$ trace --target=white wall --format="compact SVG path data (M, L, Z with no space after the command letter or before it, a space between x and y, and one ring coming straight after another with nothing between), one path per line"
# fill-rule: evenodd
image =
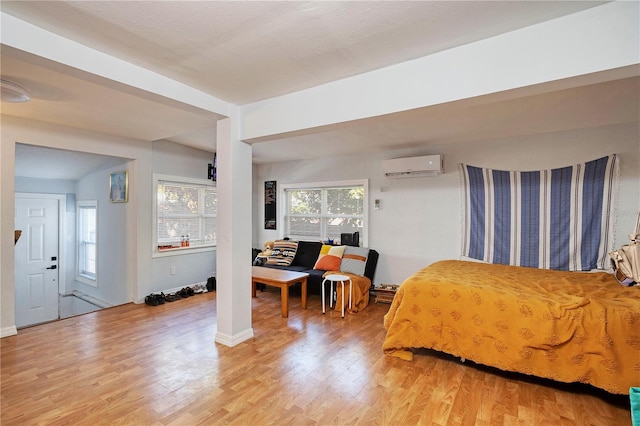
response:
M458 163L507 170L533 170L555 168L588 161L614 153L621 154L621 168L619 198L617 209L614 246L624 244L633 226L640 204L640 131L637 123L491 141L481 141L437 146L431 145L409 150L371 153L365 155L267 164L257 166L253 186L261 188L266 180L276 180L279 188L284 183L311 182L368 178L370 191L369 202L369 246L380 253L374 283L400 283L410 274L434 261L460 257L461 243L461 196ZM404 179L385 179L381 169L382 159L443 153L445 162L445 174L437 177ZM262 191L254 191L254 202L257 231L253 246L260 248L265 241L283 237L281 225L277 231L263 230L264 198ZM381 209L373 210L373 201L380 198ZM279 190L278 196L281 200L283 195ZM279 216L282 209L279 203Z
M154 257L152 263L152 291L157 292L180 287L200 282L206 281L208 277L215 275L216 267L216 252L214 248L204 252L200 251L196 252L182 251L178 254L173 254L168 256ZM166 141L157 141L152 144L153 149L152 160L153 173L206 180L207 176L208 164L213 162L213 153L191 148ZM170 274L173 266L175 270L175 275ZM154 233L155 228L151 228Z
M111 203L109 196L108 185L111 173L130 169L130 164L125 164L85 175L78 181L76 197L77 201L90 201L97 200L97 242L97 288L75 280L75 288L81 292L113 305L123 304L129 302L127 280L127 265L135 259L136 255L131 246L127 228L128 203Z

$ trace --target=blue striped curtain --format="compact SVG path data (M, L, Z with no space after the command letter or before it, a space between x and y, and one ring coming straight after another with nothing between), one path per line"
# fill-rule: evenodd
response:
M616 154L578 165L549 170L524 172L492 170L461 164L464 199L464 224L462 248L464 256L493 263L549 269L579 271L608 268L608 254L610 250L613 221L612 213L617 158Z

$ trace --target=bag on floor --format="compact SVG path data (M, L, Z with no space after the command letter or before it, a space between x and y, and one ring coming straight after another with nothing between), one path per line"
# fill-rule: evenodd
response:
M640 284L640 211L639 211L634 232L629 235L630 243L623 246L619 249L609 253L611 260L611 265L614 271L614 275L620 284L627 286L631 286L635 284Z
M216 289L216 278L214 277L209 277L207 281L206 286L208 292L215 291Z

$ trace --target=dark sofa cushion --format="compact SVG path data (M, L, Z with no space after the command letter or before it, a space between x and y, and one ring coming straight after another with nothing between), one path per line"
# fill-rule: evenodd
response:
M323 270L311 269L307 269L309 270L301 271L309 274L309 279L313 280L315 282L321 282L323 278L322 277L327 272Z
M269 264L265 264L263 265L259 265L261 266L275 269L279 269L284 270L296 272L308 272L308 268L303 266L289 266L279 265Z
M377 265L379 254L376 250L371 249L368 256L366 265L364 275L370 279L373 286L375 272Z
M308 269L304 271L301 271L309 274L309 277L307 278L308 288L310 293L320 294L321 290L321 284L323 280L323 274L327 271L321 270L312 269Z
M318 258L320 251L322 247L322 243L318 241L298 241L298 249L294 258L290 266L300 266L304 267L308 269L313 269L314 265Z

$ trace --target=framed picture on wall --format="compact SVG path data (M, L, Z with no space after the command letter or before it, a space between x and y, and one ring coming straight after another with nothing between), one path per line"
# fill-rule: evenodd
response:
M110 173L110 201L115 203L122 202L128 202L128 171L119 171L121 172Z

